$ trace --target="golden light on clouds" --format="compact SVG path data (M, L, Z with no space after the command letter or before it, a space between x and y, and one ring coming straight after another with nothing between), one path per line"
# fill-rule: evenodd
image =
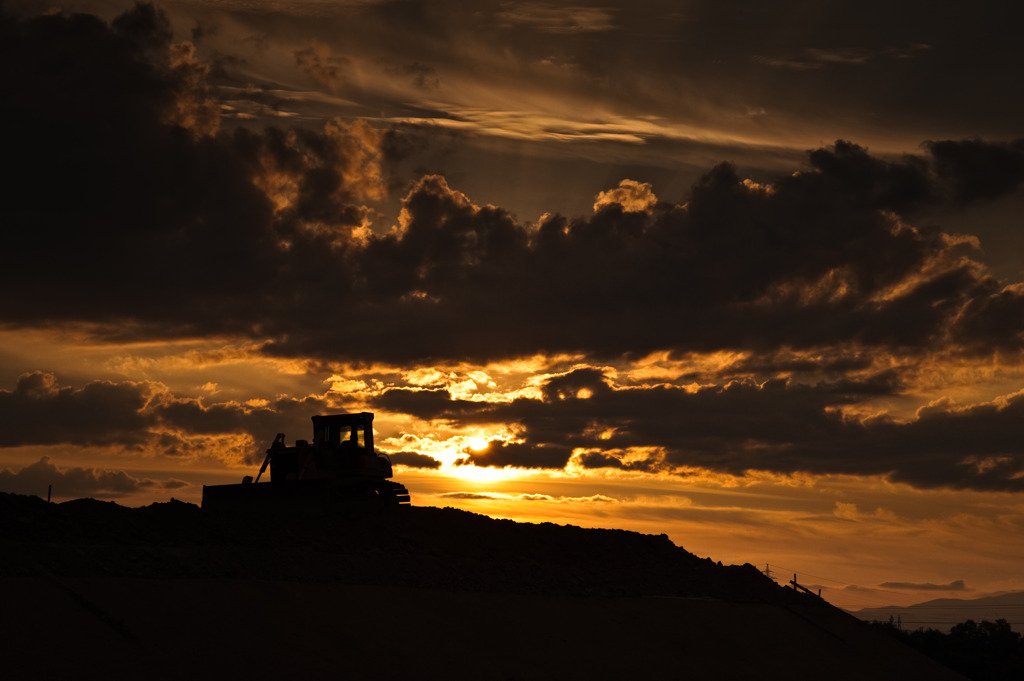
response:
M619 205L624 211L633 212L647 212L658 201L652 190L652 186L648 183L642 183L624 178L616 189L601 192L596 198L593 208L595 212L606 206L613 205Z
M1024 146L1018 139L1024 95L1013 89L1014 41L949 29L937 14L886 23L852 10L843 23L879 45L835 45L834 20L789 6L748 18L699 1L681 12L613 1L598 9L543 2L485 4L314 1L269 4L259 13L246 3L101 6L93 21L20 3L0 21L0 42L19 58L8 76L7 194L0 211L9 241L0 314L0 480L10 489L35 494L48 476L70 491L145 504L174 496L195 502L203 484L251 475L276 433L307 440L313 413L374 412L375 439L418 504L451 505L507 517L665 532L687 549L728 562L775 562L864 590L888 583L968 584L979 590L1020 586L1023 468L1019 416L1024 406L1024 283L1019 282ZM986 96L946 101L940 93L969 90ZM938 54L964 68L938 68Z
M506 480L513 478L522 476L522 472L506 468L481 467L475 466L454 466L445 470L446 474L458 479L479 484L493 483Z
M216 134L220 128L220 105L206 85L209 68L205 63L197 59L195 47L190 41L169 45L170 65L184 84L166 115L166 121L188 130L195 138L210 137Z
M711 376L730 371L751 357L751 353L744 351L716 351L704 353L687 353L681 356L668 351L654 352L632 363L624 369L630 380L635 382L658 381L676 382L683 375Z

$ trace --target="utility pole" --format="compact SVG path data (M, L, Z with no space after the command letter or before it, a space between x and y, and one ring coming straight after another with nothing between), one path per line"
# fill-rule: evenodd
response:
M813 596L814 592L807 588L797 582L797 576L794 572L793 580L788 583L793 587L794 591L798 590ZM819 587L817 595L820 598L821 591Z

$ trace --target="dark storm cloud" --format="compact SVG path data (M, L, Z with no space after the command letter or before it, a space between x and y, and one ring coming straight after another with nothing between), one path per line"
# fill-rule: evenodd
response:
M531 232L498 207L477 207L438 177L425 177L407 196L405 231L372 240L363 252L356 320L349 329L320 328L268 346L268 352L316 355L366 339L360 350L393 361L468 358L481 360L540 352L583 352L612 355L667 349L683 351L729 347L761 350L851 343L906 349L942 342L951 329L965 343L972 339L967 317L959 327L953 322L968 303L984 318L992 300L1014 305L1020 294L1002 287L976 264L963 257L969 250L934 229L909 229L897 216L941 199L947 178L935 179L925 158L883 163L852 143L843 142L811 153L812 171L780 179L768 190L743 183L728 163L712 169L692 190L686 207L659 204L648 214L609 204L589 219L552 217ZM416 329L417 343L392 347L385 338L398 338L402 329ZM999 343L1019 344L1019 328L1010 321Z
M583 451L576 460L583 467L685 475L696 468L740 475L750 472L874 475L922 488L936 487L1010 491L1024 491L1024 449L1019 438L1019 424L1024 416L1024 393L992 403L963 407L942 403L921 409L915 418L903 423L884 418L844 417L836 408L853 403L862 389L843 382L809 385L783 380L743 381L691 390L673 386L617 387L595 370L578 370L547 382L541 399L522 399L495 405L484 415L470 402L452 401L444 418L457 426L471 426L486 421L511 425L522 441L514 443L493 441L481 452L468 451L457 463L499 467L563 468L574 449Z
M423 419L431 420L443 417L450 407L452 402L451 395L444 389L403 389L389 389L374 401L378 409L414 414Z
M433 457L418 452L406 451L400 451L387 454L392 463L409 467L436 469L441 466L441 462Z
M661 467L659 460L649 458L625 461L624 454L609 453L594 451L582 453L577 459L582 467L588 469L609 468L627 471L635 471L653 473L658 472Z
M768 189L744 183L729 163L715 167L693 187L686 207L658 203L648 214L609 204L588 219L553 216L531 231L498 207L477 207L438 177L426 177L407 195L404 231L371 240L355 265L363 272L354 305L358 311L350 328L315 328L267 346L271 353L333 355L339 347L397 362L451 358L483 360L539 352L586 352L599 355L736 348L766 351L847 343L906 350L949 341L949 335L975 350L992 341L1005 348L1019 345L1020 325L989 309L1017 305L1021 294L1003 287L967 256L970 248L932 228L914 229L907 224L918 209L942 201L967 166L951 166L938 174L927 156L882 162L852 143L840 142L810 154L811 171L779 179ZM406 329L415 329L417 343L392 344ZM974 335L986 324L1000 326L1000 337ZM951 150L976 143L948 143ZM959 317L969 305L972 315Z
M172 490L184 487L189 484L175 479L158 481L133 476L121 471L102 470L90 468L75 467L60 469L48 457L44 456L38 461L15 471L8 469L0 470L0 487L4 492L40 496L46 495L51 485L53 495L60 497L118 497L146 490L162 489Z
M1024 178L1024 139L1009 143L988 143L976 139L957 142L953 141L929 142L925 145L934 158L936 170L940 178L948 182L953 199L966 203L984 199L992 199L1011 192L1018 188Z
M865 372L870 373L873 358L863 349L849 351L835 350L825 355L808 355L797 354L784 350L777 352L751 355L736 362L727 369L681 377L698 381L713 378L720 382L739 379L752 378L782 374L810 380L833 380L835 389L854 394L895 394L902 388L902 379L898 369L884 371L864 377ZM859 379L845 378L851 374L861 374Z
M4 119L17 134L9 135L4 160L13 178L0 189L7 251L19 254L4 276L5 288L18 293L5 297L2 314L9 321L68 317L111 322L120 318L128 335L136 323L170 329L204 331L259 324L257 310L278 292L278 277L298 286L312 268L326 287L345 286L345 268L323 259L336 250L337 233L361 221L363 213L348 200L373 189L360 174L361 140L334 125L323 132L237 129L212 135L209 124L196 128L181 109L197 99L197 73L187 60L176 63L162 14L142 4L108 25L91 16L45 16L21 23L7 18L0 26ZM300 222L327 222L327 228L292 237ZM291 203L274 212L283 191ZM282 291L286 299L299 291Z
M146 442L146 428L152 421L143 413L150 398L149 385L137 383L92 382L79 389L59 386L53 374L34 372L21 375L13 391L0 390L0 409L5 425L0 431L0 446L6 447L33 444L121 445L135 448Z
M938 230L906 227L919 207L949 198L962 202L1017 190L1024 147L975 141L930 143L928 156L882 161L849 141L810 152L810 169L777 179L768 189L745 183L727 162L711 169L693 186L685 206L660 203L645 213L611 202L588 218L551 217L532 229L499 207L475 205L437 176L425 177L408 192L401 231L362 240L352 232L370 215L360 203L383 189L374 161L381 139L368 127L330 124L321 132L276 129L199 132L180 116L179 104L203 93L200 71L173 66L166 19L154 8L141 4L109 25L89 16L49 16L3 23L3 105L14 134L4 157L14 176L3 188L3 222L13 258L0 276L7 290L0 312L8 324L83 319L125 336L233 333L267 340L266 353L333 360L411 362L496 359L541 352L615 356L730 348L767 352L841 344L908 351L955 341L975 352L1020 348L1020 293L1000 286ZM988 176L988 192L975 185Z
M264 408L255 408L235 403L202 404L198 399L175 397L158 383L93 381L79 388L61 385L53 374L38 371L22 374L13 390L0 389L0 414L5 425L0 431L0 447L39 445L113 446L136 451L146 450L167 455L218 454L205 437L224 435L251 435L256 442L238 451L220 453L226 457L241 456L257 462L277 432L287 432L301 439L311 434L310 415L330 410L324 401L314 397L301 399L281 398Z
M510 443L498 440L491 440L484 449L478 451L466 450L466 456L455 461L455 466L470 465L501 468L508 467L539 468L561 469L565 467L571 455L571 450L556 443L544 443L537 445L529 443Z

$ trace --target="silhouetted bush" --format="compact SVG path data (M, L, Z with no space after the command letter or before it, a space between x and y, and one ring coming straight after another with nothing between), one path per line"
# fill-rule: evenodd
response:
M1020 633L1013 631L1005 619L997 619L994 623L986 620L979 623L969 620L954 626L948 634L938 630L920 628L913 631L905 631L896 626L891 619L887 622L872 622L873 626L901 640L926 655L975 681L1019 681L1024 678L1024 641Z

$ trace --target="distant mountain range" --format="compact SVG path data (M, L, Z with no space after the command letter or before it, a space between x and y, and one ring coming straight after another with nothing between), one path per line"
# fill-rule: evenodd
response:
M915 630L921 628L930 628L948 632L954 625L970 619L979 622L983 620L994 621L998 619L1006 620L1015 631L1024 633L1024 591L1004 593L973 599L942 598L908 606L893 606L863 609L849 612L860 619L868 621L888 621L891 616L894 622L898 621L904 629Z

